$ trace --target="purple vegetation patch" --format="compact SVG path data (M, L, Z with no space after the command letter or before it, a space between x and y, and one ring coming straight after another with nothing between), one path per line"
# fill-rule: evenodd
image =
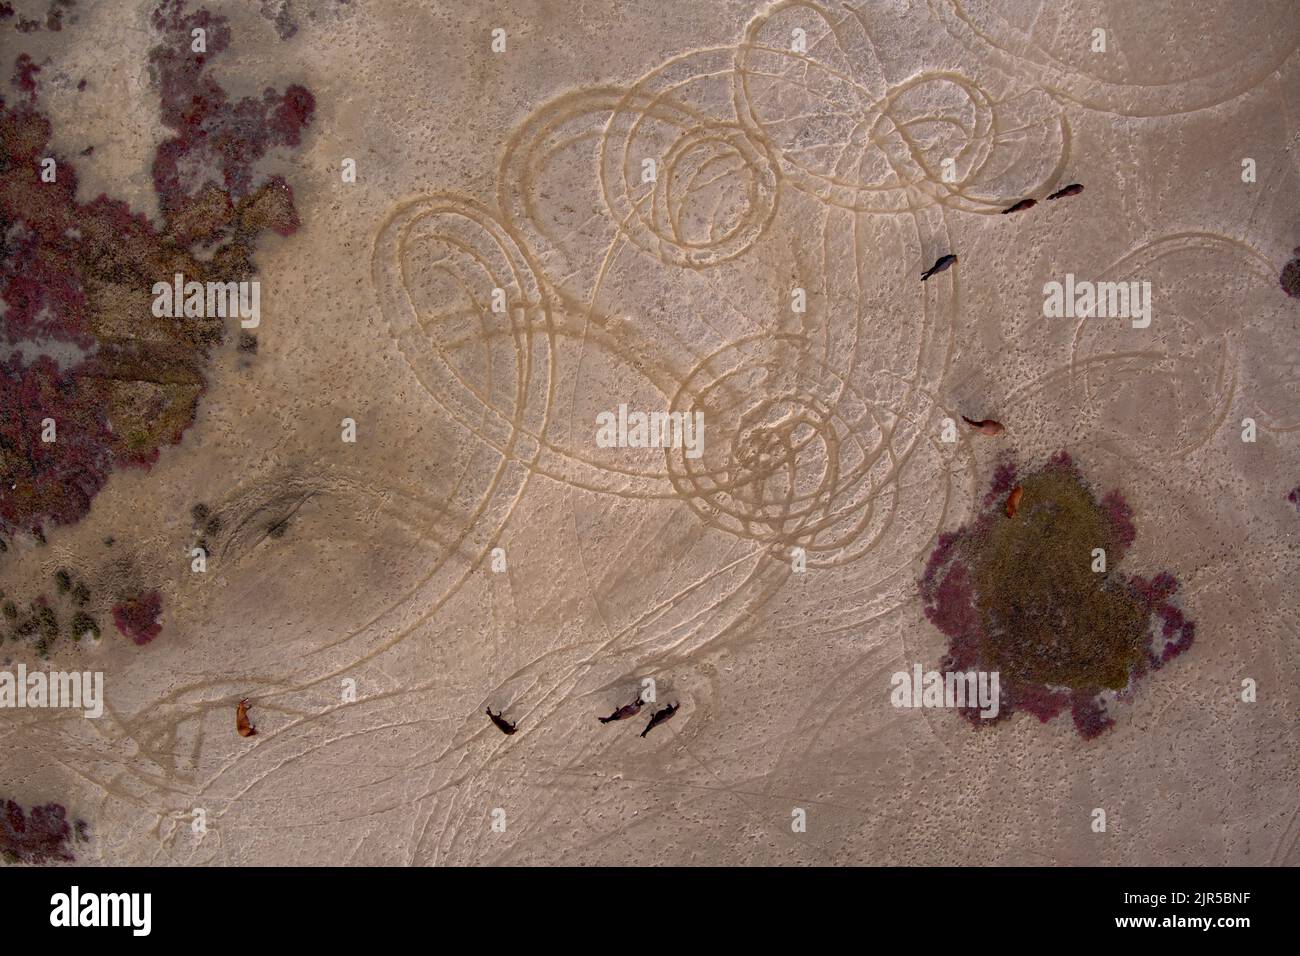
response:
M19 56L15 62L15 66L11 81L16 88L28 95L29 102L34 100L36 92L36 75L42 68L34 62L28 54L24 53Z
M298 30L298 24L291 9L291 0L261 0L261 13L263 17L273 22L280 40L287 40L296 34Z
M54 803L33 807L28 813L16 802L10 799L0 800L0 858L9 863L43 864L74 861L73 843L88 839L87 824L81 820L69 822L65 807Z
M0 422L0 452L8 464L3 479L11 485L11 494L0 496L0 528L11 529L27 524L35 513L57 524L72 524L88 511L92 497L102 488L111 464L111 431L91 392L76 388L72 372L64 372L46 355L30 365L23 365L17 355L0 364L0 406L7 412ZM59 409L57 423L64 425L56 443L43 441L40 423L54 409ZM74 421L79 427L66 427Z
M192 281L244 281L256 274L251 252L265 229L289 236L300 226L291 189L281 177L259 175L256 164L272 150L296 148L316 108L311 92L298 85L233 102L207 69L231 41L226 19L201 9L188 14L183 0L166 0L152 15L161 38L150 54L165 123L176 135L157 146L152 172L165 220L160 228L122 202L102 194L88 203L77 202L77 173L72 163L52 151L50 121L36 109L40 67L25 54L18 56L11 81L21 95L12 105L0 97L0 392L0 404L7 412L0 424L0 536L26 532L41 539L46 524L71 524L84 516L115 466L151 467L165 445L178 443L193 419L204 388L211 349L225 338L221 318L154 316L152 287L179 272ZM191 29L207 30L207 51L191 52ZM47 418L56 424L57 440L41 440ZM55 159L53 180L46 178L47 158Z
M153 26L168 38L150 52L150 66L162 90L161 119L177 135L159 145L153 165L153 183L169 221L188 222L196 210L205 214L210 201L208 185L218 185L227 203L232 206L254 195L254 165L275 147L296 148L315 111L315 97L301 85L290 85L281 95L268 87L260 98L246 97L233 102L207 70L210 60L228 48L231 34L225 19L202 9L186 15L183 3L176 0L162 4L153 14ZM293 234L299 225L288 184L273 176L261 187L272 199L271 222L264 223L283 235ZM206 35L206 53L192 54L189 44L192 30L203 29ZM234 216L219 217L218 225L235 227ZM212 236L193 236L210 242Z
M1286 294L1294 298L1300 298L1300 247L1293 249L1293 258L1285 264L1279 278L1279 283Z
M121 633L130 638L138 645L145 645L152 641L161 631L161 624L158 619L162 611L162 599L160 593L155 590L126 599L113 606L112 613L115 626Z
M999 465L976 517L968 526L940 535L919 581L926 616L949 640L942 671L997 671L1001 693L998 717L987 721L973 705L960 712L977 725L995 723L1020 710L1046 722L1069 708L1078 734L1091 740L1113 724L1106 702L1131 695L1142 676L1157 670L1188 649L1195 639L1195 625L1174 600L1180 585L1165 571L1150 578L1125 575L1116 569L1137 539L1133 511L1117 490L1098 498L1069 456L1063 451L1037 470L1025 472L1007 459ZM1003 504L1013 486L1021 489L1020 507L1009 517ZM1097 563L1098 548L1104 552L1105 565Z

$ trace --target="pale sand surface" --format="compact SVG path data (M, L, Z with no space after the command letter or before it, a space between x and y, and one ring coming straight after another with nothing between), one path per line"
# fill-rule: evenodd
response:
M258 246L263 314L255 357L222 348L194 425L150 472L116 471L84 520L5 554L0 588L31 593L60 565L108 583L125 555L164 595L163 634L138 648L108 629L98 648L61 645L48 666L105 671L109 711L98 721L58 712L0 711L0 793L28 804L57 800L91 826L83 860L107 864L856 863L1296 864L1297 510L1285 497L1300 481L1296 310L1276 279L1300 239L1299 23L1293 3L887 2L782 8L749 2L356 2L339 10L326 3L284 42L254 3L210 3L230 18L235 41L214 72L234 95L297 81L315 93L318 110L301 149L267 164L291 181L304 228ZM945 640L922 612L916 581L938 534L969 520L1004 448L1032 464L1065 447L1099 488L1122 487L1137 516L1129 573L1173 572L1197 643L1142 686L1100 738L1082 741L1065 714L1045 724L1025 714L978 732L951 713L891 707L890 674L941 658ZM149 3L123 3L22 43L71 76L109 69L121 82L43 96L61 149L97 148L78 164L86 198L104 190L156 214L147 164L161 132L145 65ZM800 482L830 480L807 540L743 494L721 497L693 474L735 452L747 410L766 400L816 413L825 425L799 452ZM660 451L596 447L594 416L607 409L685 407L702 395L712 403L699 463ZM1151 281L1154 321L1044 319L1043 284L1066 275ZM642 740L645 718L600 725L649 675L682 712ZM202 501L224 516L207 574L189 572L190 508ZM940 420L960 414L1003 420L1005 436L939 442ZM1004 218L1005 204L1078 181L1084 194ZM253 698L257 738L234 734L234 701ZM641 158L659 156L657 206L642 198ZM921 285L918 272L949 250L960 265ZM506 738L482 714L489 704L520 725ZM485 307L493 284L507 289L509 314ZM788 549L808 545L809 570L792 574ZM788 55L793 27L807 30L808 54ZM1109 53L1089 52L1092 28L1107 28ZM955 154L958 183L943 183L940 160ZM339 181L342 158L357 159L357 183ZM1240 441L1242 418L1259 422L1258 442ZM807 312L791 312L791 288L807 290ZM356 444L339 440L343 417L357 421ZM292 512L286 534L267 538L265 527ZM1108 832L1091 832L1093 808L1107 810ZM493 28L506 29L506 53L489 51ZM1258 702L1240 701L1242 679L1257 681ZM807 833L791 832L793 808L807 810ZM1255 159L1259 181L1242 183L1242 158ZM208 833L191 833L194 808L206 810ZM493 574L489 550L500 546L509 569Z

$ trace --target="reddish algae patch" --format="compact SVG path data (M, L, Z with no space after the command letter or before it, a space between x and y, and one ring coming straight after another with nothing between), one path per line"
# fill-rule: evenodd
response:
M1173 602L1179 583L1166 572L1149 579L1116 571L1137 537L1132 511L1117 490L1098 499L1068 455L1062 452L1036 471L1024 473L1008 460L999 465L974 523L939 538L919 584L927 616L950 640L941 671L998 671L1001 690L999 717L990 721L980 718L978 707L961 711L977 725L1023 711L1046 721L1069 708L1079 735L1092 739L1113 723L1106 701L1131 692L1139 679L1185 651L1192 643L1196 627ZM1019 509L1009 518L1003 506L1010 488L1023 488ZM1105 550L1106 571L1094 571L1096 548Z

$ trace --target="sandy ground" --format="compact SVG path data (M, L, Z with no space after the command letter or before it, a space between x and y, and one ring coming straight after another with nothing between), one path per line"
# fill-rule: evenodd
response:
M234 94L298 81L315 93L318 113L301 150L275 162L294 188L303 230L261 243L262 319L256 356L222 350L195 424L149 473L117 471L85 520L5 555L3 590L19 594L64 565L95 579L124 556L164 593L163 634L142 648L109 631L97 648L62 645L48 667L104 671L109 710L101 720L47 711L0 711L0 791L26 804L58 800L91 826L82 859L107 864L853 863L858 864L1297 864L1297 510L1285 497L1300 481L1296 303L1277 281L1299 238L1300 23L1291 3L885 2L819 6L695 0L298 4L299 31L284 41L254 3L210 3L230 18L235 40L215 72ZM1065 715L1045 724L1026 714L979 731L949 712L891 707L890 674L939 663L945 641L923 614L916 581L938 534L969 519L1004 449L1031 464L1066 448L1098 488L1123 488L1139 531L1125 570L1174 573L1198 632L1194 647L1145 684L1100 738L1082 741ZM87 95L43 93L61 148L97 147L79 166L87 199L102 189L156 214L147 165L160 132L146 66L148 3L88 6L75 26L21 40L60 73L115 71ZM595 417L618 408L706 408L705 455L596 446ZM1044 318L1042 287L1066 276L1151 282L1154 320ZM812 421L789 455L789 495L752 480L759 418L794 412ZM604 726L595 720L631 699L644 676L682 712L643 739L645 716ZM191 507L203 501L225 518L207 574L190 573ZM1004 436L940 441L941 421L962 414L1005 422ZM1075 181L1085 193L1008 217L1001 208ZM234 701L251 697L258 737L234 734ZM949 250L960 264L922 285L919 272ZM487 705L519 723L507 738L483 716ZM1094 28L1107 30L1107 53L1091 52ZM357 182L341 182L343 159L357 160ZM1257 442L1240 440L1245 417L1258 422ZM642 183L642 159L656 159L656 182Z

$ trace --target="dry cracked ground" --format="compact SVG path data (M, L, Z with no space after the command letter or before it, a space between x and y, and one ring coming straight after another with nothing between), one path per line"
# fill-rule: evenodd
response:
M1 3L0 272L0 846L5 862L119 864L1295 864L1300 384L1297 350L1300 285L1300 21L1290 0L1203 3L1016 0L442 2L406 0L13 0ZM19 702L17 674L102 673L102 715ZM1000 674L995 719L936 695L902 693L915 673ZM699 427L646 440L637 417L654 411ZM206 284L245 293L223 315Z

